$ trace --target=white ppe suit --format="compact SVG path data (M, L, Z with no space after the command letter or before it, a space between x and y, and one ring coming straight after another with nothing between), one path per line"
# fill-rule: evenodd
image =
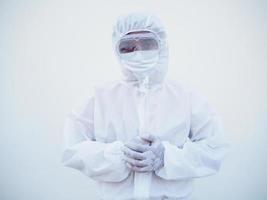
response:
M121 37L129 32L147 30L157 35L160 39L159 60L155 68L144 76L130 70L121 63L121 68L124 76L122 80L106 83L95 87L94 95L89 97L83 105L71 111L66 121L64 131L66 139L62 159L64 165L80 171L97 182L99 195L99 199L125 200L136 199L188 199L192 191L192 183L194 178L215 174L219 169L226 152L227 146L222 136L222 129L219 118L204 98L182 87L177 82L165 79L168 65L168 50L165 31L159 19L152 15L134 14L120 17L114 27L113 34L113 40L114 48ZM145 173L139 173L132 171L127 167L122 159L123 154L121 150L124 143L137 136L150 132L160 138L165 149L164 156L164 166L156 171Z

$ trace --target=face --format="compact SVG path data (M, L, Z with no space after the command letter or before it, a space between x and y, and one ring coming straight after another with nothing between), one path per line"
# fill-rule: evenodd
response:
M126 67L133 72L143 73L141 74L143 75L150 73L153 70L157 63L159 59L159 40L155 34L149 31L139 31L137 32L131 32L121 38L117 45L117 52L120 58L120 60L124 65Z

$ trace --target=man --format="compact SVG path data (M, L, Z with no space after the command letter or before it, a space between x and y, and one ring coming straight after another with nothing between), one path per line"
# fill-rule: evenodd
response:
M152 15L133 13L119 18L114 27L113 34L114 49L121 65L124 79L95 87L94 95L83 105L78 109L74 109L67 118L65 128L66 142L62 160L65 166L75 168L96 181L99 185L100 199L189 199L192 189L192 182L194 178L207 176L216 173L219 169L227 147L222 138L222 131L219 119L204 98L181 87L178 83L165 79L168 65L168 49L165 30L159 19Z

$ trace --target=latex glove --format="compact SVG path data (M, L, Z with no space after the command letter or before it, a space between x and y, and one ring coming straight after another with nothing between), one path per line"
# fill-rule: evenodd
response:
M147 136L141 136L140 138L136 138L128 143L125 144L123 149L124 155L125 155L123 159L125 160L126 164L131 170L139 172L148 172L155 171L159 169L164 166L164 147L161 142L161 140L157 137L153 135L149 135Z

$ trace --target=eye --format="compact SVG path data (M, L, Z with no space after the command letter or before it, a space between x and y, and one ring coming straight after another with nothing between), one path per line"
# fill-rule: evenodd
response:
M121 53L129 53L134 51L134 47L130 48L124 48L126 47L122 48L118 51Z
M120 53L127 53L128 52L126 48L122 48L118 51L120 51Z

